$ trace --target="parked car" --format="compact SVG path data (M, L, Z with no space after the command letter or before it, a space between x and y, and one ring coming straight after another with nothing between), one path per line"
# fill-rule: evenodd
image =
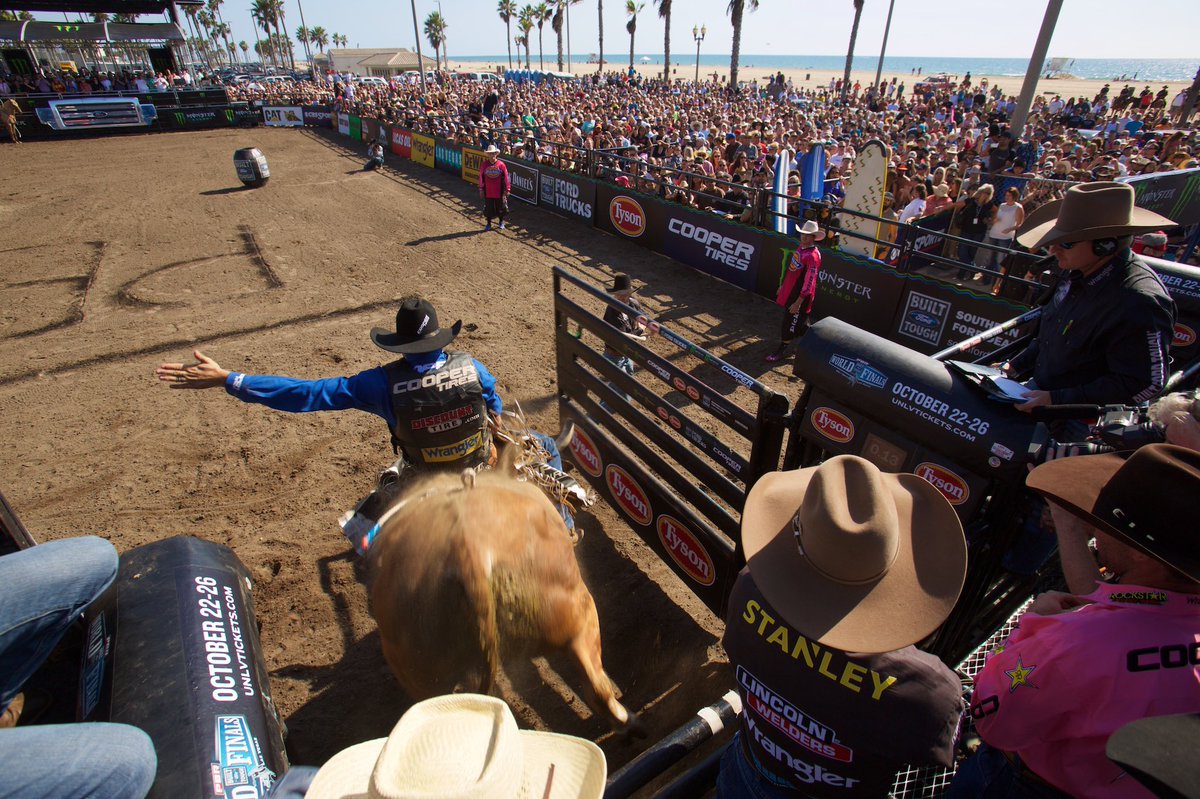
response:
M954 80L947 74L941 73L929 76L914 84L913 89L913 93L923 93L927 91L946 91L953 88L956 84Z

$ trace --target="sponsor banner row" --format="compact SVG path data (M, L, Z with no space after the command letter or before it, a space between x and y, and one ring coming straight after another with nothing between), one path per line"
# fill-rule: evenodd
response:
M593 220L597 183L587 178L544 168L540 169L539 194L539 204L563 216L591 224Z
M508 167L511 185L511 196L524 202L533 205L538 205L538 187L540 174L538 169L530 167L524 162L504 158L503 160Z
M300 127L304 125L304 110L299 106L263 106L262 111L264 124L273 127Z
M258 118L257 112L250 110L247 105L243 104L238 106L198 108L173 110L164 109L159 112L158 121L161 126L174 129L232 126L256 122Z

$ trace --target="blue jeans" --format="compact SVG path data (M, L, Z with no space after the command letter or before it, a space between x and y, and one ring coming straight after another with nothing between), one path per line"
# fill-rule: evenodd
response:
M546 434L535 431L531 431L532 436L537 439L549 456L547 462L552 467L559 471L563 470L562 458L555 439ZM559 505L558 509L568 530L574 530L573 515L565 505Z
M716 786L718 799L795 799L803 795L791 789L773 786L762 778L744 756L740 740L741 732L737 732L722 756Z
M982 743L975 754L963 762L957 770L946 794L946 799L1065 799L1069 795L1050 786L1038 783L1022 776L1017 769L1001 752Z
M0 709L7 706L54 649L80 612L110 585L117 573L118 556L111 544L101 538L85 537L52 542L0 557ZM157 762L152 742L143 731L125 724L87 723L83 724L27 726L0 730L0 794L23 797L96 797L110 799L146 796L155 778Z

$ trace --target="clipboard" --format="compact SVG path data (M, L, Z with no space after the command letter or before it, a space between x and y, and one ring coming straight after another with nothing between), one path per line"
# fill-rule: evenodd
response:
M970 382L980 388L992 399L1010 404L1025 402L1027 398L1023 395L1030 389L1021 383L1005 376L1001 369L987 365L951 360L947 360L946 364Z

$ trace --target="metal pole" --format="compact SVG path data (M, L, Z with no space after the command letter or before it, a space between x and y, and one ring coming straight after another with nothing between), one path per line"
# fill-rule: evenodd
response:
M699 67L700 45L701 41L698 37L696 40L697 48L696 60L695 69L695 75L694 82L698 84L699 80Z
M416 47L418 58L418 69L420 77L420 82L423 94L427 93L426 79L423 61L423 57L421 52L420 33L418 25L417 13L415 7L415 0L410 0L414 29L414 33L416 40Z
M1045 15L1023 83L1021 93L1010 123L1010 129L1015 141L1023 137L1025 125L1048 49L1062 5L1063 0L1048 0Z
M570 22L569 11L571 3L571 0L565 0L565 16L567 35L567 69L568 73L573 74L571 63L571 47L570 43L571 39L570 30Z
M881 49L874 85L878 88L880 84L883 63L887 44L894 5L894 0L889 0L889 7Z

